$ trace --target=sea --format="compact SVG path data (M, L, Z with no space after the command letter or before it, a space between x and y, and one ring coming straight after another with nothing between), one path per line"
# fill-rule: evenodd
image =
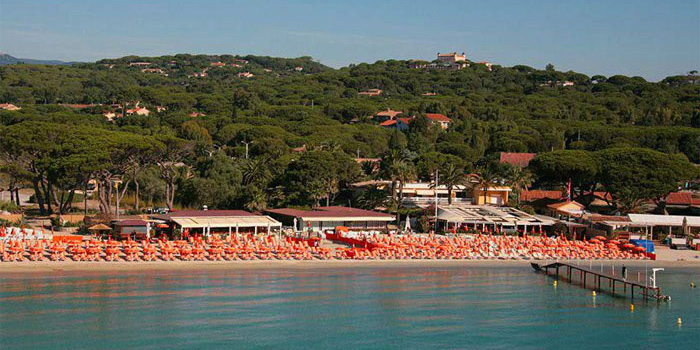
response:
M117 272L61 272L0 275L0 349L393 349L700 349L700 288L691 288L691 282L700 285L700 268L669 268L659 273L657 282L672 299L661 302L598 293L595 297L591 291L561 280L555 286L553 278L535 273L529 265L487 266L472 265L462 266L363 266L310 268L165 270ZM633 276L647 272L643 267L628 272Z

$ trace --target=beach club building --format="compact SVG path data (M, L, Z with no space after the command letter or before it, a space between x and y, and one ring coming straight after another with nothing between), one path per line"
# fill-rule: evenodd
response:
M312 210L304 210L287 208L277 209L267 209L264 213L280 221L286 226L293 227L295 231L301 231L309 229L316 232L321 232L327 229L333 229L338 226L343 226L347 227L351 230L385 230L389 229L389 224L395 221L395 217L393 215L375 211L347 207L335 206L329 206L327 207L319 207Z
M148 237L151 227L150 222L144 220L138 219L127 219L125 220L115 221L113 224L115 232L122 237L132 235L136 237Z
M545 227L553 225L556 221L551 218L540 216L532 215L511 207L504 207L488 205L438 205L438 213L437 217L439 225L442 229L448 231L454 228L471 229L495 231L506 231L510 232L518 230L530 232L534 229L538 232L542 231ZM429 211L435 210L433 209L429 208Z
M272 230L281 230L282 224L278 221L267 215L259 215L241 210L182 210L160 215L153 215L152 218L161 222L161 224L167 224L172 231L181 233L186 230L191 233L201 233L206 236L212 233L226 233L230 234L247 233L272 232Z

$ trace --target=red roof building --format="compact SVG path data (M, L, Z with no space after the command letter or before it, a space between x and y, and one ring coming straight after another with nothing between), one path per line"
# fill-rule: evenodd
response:
M566 197L566 194L559 190L523 190L520 194L520 200L524 202L530 202L543 199L560 200Z
M505 163L520 167L528 167L529 163L536 155L536 153L522 153L500 152L500 163L505 165Z
M0 105L0 109L4 110L8 110L12 111L21 109L22 108L9 103L3 103L1 104Z
M442 114L432 113L426 113L426 117L430 120L433 125L437 124L443 129L447 129L451 123L451 119L446 116Z
M668 194L664 199L667 205L678 206L685 206L700 205L700 198L695 198L692 192L686 191L682 191L678 192L673 192Z
M179 211L171 211L166 215L171 218L182 217L230 217L251 216L255 214L242 210L181 210Z
M374 119L380 122L382 122L388 120L392 120L396 118L396 117L404 112L400 111L397 111L390 109L385 110L387 111L382 111L378 112L374 115Z

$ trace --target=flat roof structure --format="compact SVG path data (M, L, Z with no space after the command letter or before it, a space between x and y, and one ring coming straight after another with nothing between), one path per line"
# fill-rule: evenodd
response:
M302 210L289 208L277 209L269 209L264 212L281 221L287 226L293 227L294 231L307 229L314 231L322 231L325 229L332 229L338 226L344 226L348 227L352 230L385 230L389 229L389 224L396 219L393 215L375 211L347 207L335 206L330 206L326 207L319 207L312 210Z
M554 221L526 213L520 210L510 207L502 207L487 205L456 205L454 206L438 206L438 219L450 223L461 223L481 225L494 225L515 227L516 226L546 226L553 225Z
M320 221L392 221L396 219L393 215L375 211L347 207L335 206L319 207L312 210L303 210L287 208L277 209L269 209L265 211L267 213L293 217L309 222Z
M682 227L685 218L688 227L700 227L700 217L696 216L670 215L640 214L628 214L630 226L635 226L639 227L644 226L659 226Z
M183 229L202 229L209 232L212 228L216 229L227 228L230 230L234 228L238 231L238 228L256 228L256 232L258 227L271 228L281 228L282 224L278 221L267 215L260 215L241 210L185 210L172 212L162 215L154 215L153 218L164 220L173 223Z

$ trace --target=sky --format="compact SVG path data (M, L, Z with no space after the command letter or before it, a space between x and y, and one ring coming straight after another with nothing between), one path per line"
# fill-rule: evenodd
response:
M700 0L491 0L487 1L443 0L392 0L252 1L118 0L108 1L63 0L47 1L0 0L0 52L23 58L92 61L129 55L153 56L181 53L204 54L249 54L285 57L311 56L322 63L336 68L353 63L392 59L435 59L437 52L466 52L468 59L510 66L521 64L543 69L550 62L559 70L572 70L588 74L641 76L652 81L700 69Z

